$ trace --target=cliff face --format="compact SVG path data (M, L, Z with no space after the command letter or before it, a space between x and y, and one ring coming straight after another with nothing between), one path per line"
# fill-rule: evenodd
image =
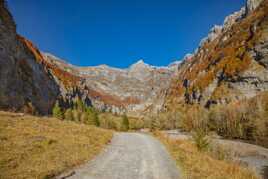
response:
M62 60L50 54L43 53L43 56L46 62L62 71L77 77L81 80L76 85L69 88L64 85L61 79L57 80L61 86L62 104L67 105L71 103L75 98L80 97L89 104L90 104L102 111L109 111L115 113L122 114L126 112L133 115L141 114L149 112L156 112L160 110L164 101L164 95L171 81L171 76L175 73L176 65L168 67L154 67L146 64L141 60L126 69L122 69L114 68L104 65L93 67L79 67L68 64ZM57 79L58 75L52 72Z
M184 61L179 67L175 78L174 78L166 99L166 107L170 109L173 104L191 104L198 103L207 107L213 104L225 104L237 100L254 97L260 92L268 90L268 71L267 64L268 60L267 56L268 30L268 0L263 0L262 2L258 1L248 0L246 11L243 9L226 18L223 26L217 26L212 29L208 37L201 42L200 46L192 56Z
M37 60L31 50L26 47L21 37L18 36L16 32L16 26L11 15L7 9L4 0L0 0L0 70L0 108L3 109L16 110L28 112L37 111L38 113L45 114L49 113L55 101L58 91L56 84L49 74Z
M247 0L246 9L248 14L249 13L250 13L256 9L260 4L263 0Z

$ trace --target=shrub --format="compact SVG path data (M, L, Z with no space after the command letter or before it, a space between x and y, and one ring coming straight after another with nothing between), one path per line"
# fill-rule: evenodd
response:
M144 120L135 118L130 118L129 121L129 129L134 130L136 130L141 129L145 127L145 123Z
M124 131L128 131L129 129L129 122L128 118L126 114L125 113L122 117L122 121L121 130Z
M100 126L100 122L98 114L95 110L93 113L93 119L94 125L99 127Z
M75 104L77 110L83 112L84 112L86 107L85 106L85 105L81 99L78 99Z
M74 121L79 122L81 122L81 116L82 112L77 110L73 110L72 113L73 113L73 117Z
M94 108L89 107L86 109L87 119L86 123L90 125L100 126L100 123L97 111L95 110L94 109Z
M150 123L149 128L162 129L168 130L175 129L179 128L181 124L182 118L184 118L183 112L179 111L166 111L168 112L163 112L156 115L155 116L151 116L149 120L144 119L144 126L148 127L148 124L146 123Z
M80 112L80 118L79 122L81 122L85 124L87 124L88 118L88 117L87 113L83 112Z
M226 138L230 138L246 140L250 140L256 143L264 146L268 146L268 93L265 93L258 96L248 100L244 100L224 105L220 105L214 106L208 110L196 105L191 106L187 106L182 110L184 114L180 119L180 127L187 131L192 131L195 129L201 128L203 130L207 133L210 131L214 131L218 134Z
M199 151L204 151L208 150L209 146L210 142L209 144L209 140L205 131L201 128L197 128L193 134L193 139Z
M180 127L185 130L189 132L190 132L198 128L202 128L203 130L208 131L208 122L209 124L208 117L208 111L202 107L201 107L197 105L193 105L195 106L190 106L184 111L184 115L181 115L180 123Z
M58 102L56 102L53 108L52 113L53 113L53 117L60 119L63 119L63 113L60 107Z
M100 124L100 127L108 129L121 130L121 118L110 113L102 113L100 116L99 120Z
M73 121L74 119L73 114L71 109L67 109L64 114L64 119L69 121Z
M152 130L150 131L155 131L160 129L160 122L157 117L152 117L150 129Z

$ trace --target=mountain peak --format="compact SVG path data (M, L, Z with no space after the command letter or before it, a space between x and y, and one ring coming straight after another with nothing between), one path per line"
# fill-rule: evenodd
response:
M143 59L141 59L137 61L136 64L145 64L145 63Z
M135 63L130 66L130 69L135 69L140 68L144 69L145 68L150 68L150 65L146 64L143 60L144 59L141 59L139 60Z

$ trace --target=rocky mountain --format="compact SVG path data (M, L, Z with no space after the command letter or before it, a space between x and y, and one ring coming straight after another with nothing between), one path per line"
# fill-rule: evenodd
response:
M18 110L28 112L35 110L42 114L46 114L50 112L53 105L59 92L57 85L49 73L37 60L31 50L29 50L23 41L23 38L16 34L16 26L12 17L6 7L4 0L0 0L0 70L0 109Z
M202 40L199 47L192 55L187 57L180 65L176 74L172 81L171 86L166 98L165 107L167 111L172 108L177 104L200 104L204 106L209 107L214 104L226 104L232 102L250 98L255 96L261 92L268 90L268 4L268 0L248 0L245 8L227 17L222 26L217 26L213 27L207 38Z
M172 74L176 71L176 63L172 64L168 67L156 67L146 64L141 60L126 69L122 69L114 68L104 65L93 67L78 67L70 64L50 54L41 52L29 41L16 33L16 26L4 0L0 0L0 14L1 18L0 23L0 80L1 84L0 89L0 109L5 109L14 111L35 112L42 114L46 114L50 113L55 101L59 101L61 107L65 108L72 107L76 100L81 99L89 106L93 106L102 111L108 111L119 114L127 113L134 115L139 115L148 112L156 112L160 110L164 101L165 92L168 89Z
M160 110L164 101L165 93L169 86L172 76L176 70L176 65L173 64L168 67L156 67L146 64L141 60L126 69L113 68L106 65L102 65L93 67L79 67L69 64L62 60L48 53L42 53L43 56L46 62L65 72L77 77L80 79L78 84L68 89L65 85L61 83L61 80L57 80L61 87L62 100L62 105L70 105L75 98L80 97L90 105L92 105L100 110L121 114L125 112L131 115L141 114L148 112L156 112ZM55 78L57 78L57 74L54 74Z
M29 112L36 111L41 114L49 114L57 99L63 108L71 107L78 98L82 99L87 105L93 106L103 111L108 111L119 114L126 113L136 116L151 113L156 113L164 109L170 110L178 104L199 104L208 107L214 104L224 104L255 96L261 92L268 90L268 12L268 0L248 0L245 8L227 17L222 26L213 26L207 38L203 39L194 53L186 55L182 62L175 62L166 67L156 67L146 64L141 60L125 69L120 69L103 65L91 67L81 67L75 66L51 54L41 52L29 41L16 33L16 26L12 17L8 11L4 0L0 0L0 97L0 108L4 109Z

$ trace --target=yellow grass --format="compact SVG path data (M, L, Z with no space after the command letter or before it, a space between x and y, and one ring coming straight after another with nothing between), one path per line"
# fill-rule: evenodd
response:
M159 132L155 132L155 136L163 142L167 148L176 161L178 167L182 167L184 178L191 179L257 179L257 178L254 172L246 168L243 168L237 164L228 161L218 160L213 158L207 154L202 152L199 152L196 147L193 143L187 140L173 140L164 136L164 135Z
M122 127L122 116L118 115L115 115L111 113L102 113L99 115L100 121L100 127L108 129L112 129L118 131L120 131ZM129 130L137 130L143 128L144 128L145 123L144 120L137 118L128 116L129 124Z
M91 159L100 152L103 148L111 139L113 135L111 131L97 128L96 127L62 121L52 118L28 116L23 116L13 113L0 112L0 179L14 179L25 178L29 179L34 178L50 178L72 167L83 163Z

